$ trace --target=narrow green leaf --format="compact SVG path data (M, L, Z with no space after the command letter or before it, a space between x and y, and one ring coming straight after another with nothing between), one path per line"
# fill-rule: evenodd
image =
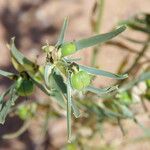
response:
M53 90L51 95L53 98L58 104L59 105L64 109L66 109L66 105L65 101L66 103L66 98L62 92L57 90Z
M65 33L68 23L68 18L65 18L64 21L60 34L59 39L58 37L58 41L56 45L56 46L60 46L62 43L63 45Z
M90 86L89 86L84 90L89 91L96 94L101 95L106 94L113 91L118 90L118 86L115 86L103 88L98 88Z
M115 106L116 104L116 108L117 108L119 113L121 113L124 118L134 118L134 115L131 111L126 105L122 105L120 102L116 101L114 101Z
M78 50L89 47L93 46L97 44L104 43L102 42L107 42L109 40L113 38L125 30L127 28L124 26L122 26L117 29L111 32L103 34L98 35L85 39L80 40L78 41L74 41L74 43L76 46L76 50Z
M80 112L75 102L73 100L71 101L72 103L72 107L74 116L77 118L80 116Z
M18 98L18 94L17 96L16 93L14 86L15 88L15 83L11 88L9 92L9 97L10 95L9 100L6 101L3 105L0 112L0 123L3 124L4 124L5 120L6 117L9 112L11 107L13 106L15 102Z
M97 75L103 76L111 78L118 79L119 80L120 79L124 79L128 77L128 75L126 74L122 75L114 74L109 72L94 68L85 66L79 65L80 69L84 70L92 74Z
M8 72L1 70L0 71L0 76L2 76L6 77L10 79L12 79L17 76L18 75L16 75L13 73Z
M67 89L62 77L58 74L57 75L55 71L56 71L55 69L50 77L49 81L51 89L52 95L55 99L59 105L65 109L66 109L66 99L65 95L67 94Z
M120 105L120 106L122 110L122 112L125 117L134 118L134 115L131 111L131 109L130 111L128 107L124 105Z
M65 84L63 79L61 75L59 74L59 70L58 72L56 68L55 67L55 72L53 74L51 78L51 87L53 87L55 89L53 93L55 92L54 97L61 102L61 107L62 105L64 109L66 106L64 102L68 101L67 100L67 96L66 98L67 93L67 89L66 84ZM71 105L73 109L73 113L76 118L78 118L80 114L80 113L74 101L72 99L72 105Z
M11 85L5 92L1 94L0 99L0 112L2 107L2 106L4 102L4 97L9 94L11 87Z
M10 49L12 56L13 57L17 60L15 61L18 61L19 64L23 66L23 69L24 67L26 71L32 71L32 73L35 72L35 69L38 69L39 66L34 63L28 59L18 50L17 49L14 42L15 38L12 38L11 40Z
M71 98L71 89L70 80L68 76L67 83L67 124L68 138L68 142L72 141L71 140L71 107L72 103Z
M111 109L106 107L107 106L102 105L98 105L98 109L102 112L100 113L103 114L105 120L107 116L108 118L112 119L119 117L122 117L122 115L117 112L112 111Z
M52 70L54 66L49 63L45 65L44 74L44 79L47 86L47 87L51 88L48 86L50 86L49 79L52 72Z
M105 115L109 118L113 118L113 119L118 117L122 117L122 115L107 108L103 109Z
M57 86L59 89L60 90L61 90L63 94L67 94L67 88L65 82L64 84L64 79L63 78L59 73L59 71L58 73L55 67L55 72L53 73L53 77L55 81L55 85L56 84L55 86L51 86L55 88Z

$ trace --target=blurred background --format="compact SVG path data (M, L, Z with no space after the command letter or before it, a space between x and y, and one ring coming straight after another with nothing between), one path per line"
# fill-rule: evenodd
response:
M17 48L34 61L41 65L45 61L45 57L41 51L41 47L47 42L53 45L57 42L58 35L64 19L65 17L69 17L69 23L65 38L67 41L84 38L96 34L96 33L92 28L92 20L94 20L94 7L97 0L21 0L0 0L0 68L9 71L15 71L12 67L10 60L10 53L6 46L6 44L10 42L11 37L16 37L16 44ZM46 136L42 134L43 130L43 116L42 107L38 113L38 118L33 119L27 131L17 138L9 140L0 139L0 150L48 150L67 149L71 150L78 149L86 149L86 147L81 148L78 143L78 148L69 149L66 138L66 117L60 117L56 119L49 120L48 129ZM126 137L123 137L118 127L106 122L103 127L105 131L102 138L97 135L89 140L84 140L85 144L88 143L93 150L99 149L100 150L150 150L150 140L144 140L137 142L129 142L129 144L124 144L125 141L131 138L135 138L143 134L139 127L129 120L124 120L123 123L127 131ZM101 24L100 33L104 33L108 32L118 25L119 20L125 20L141 12L150 13L150 0L104 0L103 12ZM126 59L126 69L133 63L136 53L129 52L125 47L123 48L109 43L101 46L100 51L97 55L96 67L113 72L118 72L121 63ZM11 133L17 131L22 126L23 121L17 117L13 117L9 116L4 125L0 125L0 134L1 136L7 133ZM92 47L87 51L83 51L74 55L83 58L81 63L89 66L92 58ZM148 37L143 33L130 30L132 29L128 29L123 33L125 36L129 35L143 41ZM95 86L106 86L115 81L104 78L98 78L95 82ZM146 113L141 113L138 117L139 121L147 127L150 127L150 121ZM37 90L36 94L28 99L43 101L47 98L41 91ZM141 49L142 45L138 45L124 40L125 45L126 45L138 52ZM9 86L11 82L8 80L0 79L0 90L1 92ZM91 130L85 128L80 132L85 136L91 135ZM137 104L136 108L141 112L145 111ZM118 36L115 40L119 41L123 40ZM150 58L150 52L147 51L146 56ZM146 106L150 106L150 104L146 102ZM98 147L99 144L102 148ZM20 101L24 101L21 98ZM96 146L97 144L97 148L93 148Z

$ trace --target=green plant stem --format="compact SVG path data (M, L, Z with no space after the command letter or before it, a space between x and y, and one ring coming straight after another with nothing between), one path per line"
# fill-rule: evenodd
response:
M98 51L100 47L96 46L93 51L91 64L94 68L96 65L96 59L98 52Z
M104 9L104 0L99 0L98 3L98 13L96 25L95 32L98 33L100 32L102 22L102 18Z
M101 33L100 32L101 25L102 23L102 19L104 8L104 0L99 0L98 2L98 6L97 10L98 8L98 13L95 26L93 29L93 33L94 32L97 34ZM94 48L91 61L91 66L95 66L96 64L96 59L98 52L98 51L100 47L99 45L95 47Z
M145 100L143 94L141 97L141 103L143 108L145 112L148 112L148 109L145 103Z
M117 118L117 121L120 129L123 136L127 135L126 134L122 125L121 122L120 118Z

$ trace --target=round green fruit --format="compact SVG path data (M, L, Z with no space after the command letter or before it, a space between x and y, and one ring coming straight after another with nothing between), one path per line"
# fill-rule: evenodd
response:
M89 85L91 81L91 77L90 76L87 72L83 71L81 71L77 72L77 73L72 75L71 80L71 84L74 89L78 90L82 90Z
M16 89L19 95L22 96L28 96L32 94L34 90L34 85L32 81L27 79L19 78L17 81Z
M63 44L60 49L61 49L61 55L64 57L72 54L76 52L76 45L73 43L65 43L67 44Z
M146 81L147 87L150 88L150 79Z
M29 108L27 106L23 105L22 105L18 107L17 113L22 120L24 120L28 118L29 114Z

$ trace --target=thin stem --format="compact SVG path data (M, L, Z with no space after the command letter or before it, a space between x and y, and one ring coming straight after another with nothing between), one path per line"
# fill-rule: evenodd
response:
M121 122L120 118L117 118L117 121L121 131L121 132L124 137L126 134L122 125Z
M149 36L144 46L139 54L136 58L134 62L130 68L128 69L127 70L125 73L129 73L133 71L133 70L137 65L139 61L145 54L145 53L148 49L150 40L150 36Z
M104 0L100 0L97 2L97 6L98 14L97 16L95 25L93 29L93 32L98 33L96 34L100 33L101 26L102 22L102 18L104 9ZM99 45L95 47L93 51L91 62L91 65L94 66L96 65L96 59L98 51L100 47Z
M141 53L139 52L135 49L129 47L124 44L124 43L116 41L109 41L104 44L114 46L118 47L122 48L118 50L123 50L124 51L125 50L131 53L133 53L138 55ZM149 57L144 54L143 57L146 59L150 60L150 57ZM146 44L146 43L145 42L145 44Z
M102 19L104 8L104 0L99 0L98 3L98 13L96 25L95 32L98 33L100 32L101 27L102 23Z
M145 112L148 112L148 109L145 103L144 97L142 95L141 98L141 103L143 108Z
M134 63L131 65L131 67L127 69L124 73L133 74L133 69L134 71L135 67L136 69L139 64L140 59L143 57L148 49L150 40L150 36L149 35L145 43L145 44L142 49L141 51L135 59ZM128 79L123 80L116 83L120 85L121 85Z

